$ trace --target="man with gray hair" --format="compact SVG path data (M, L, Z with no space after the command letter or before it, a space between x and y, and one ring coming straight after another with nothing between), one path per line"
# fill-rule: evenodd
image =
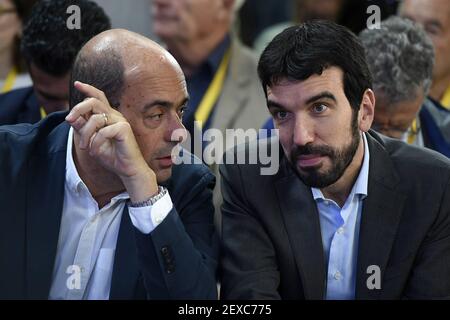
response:
M210 128L219 129L227 141L235 141L233 133L225 129L259 129L270 115L265 108L264 94L260 86L257 74L257 63L256 58L250 50L242 45L232 30L232 26L235 14L244 1L230 0L152 0L154 33L165 43L168 50L178 61L186 77L187 87L190 97L189 105L183 117L183 123L192 138L191 143L187 140L185 145L191 148L196 155L201 156L193 147L197 145L197 137ZM214 194L217 220L220 216L218 209L222 201L218 184ZM210 168L218 176L218 167L214 162ZM220 144L213 141L209 146L220 149ZM219 149L217 159L221 159L221 153ZM205 142L202 147L207 147Z
M251 52L240 43L232 31L232 25L235 13L244 1L228 0L153 0L152 5L154 33L163 41L167 48L180 64L185 75L190 96L190 104L183 118L183 123L192 135L194 131L194 122L197 121L197 129L217 128L224 131L228 128L259 128L269 115L260 108L265 104L263 92L260 88L256 71L256 59Z
M374 89L376 96L376 110L372 128L388 136L402 140L410 144L428 147L450 157L450 115L448 111L435 105L427 96L431 87L434 61L434 50L431 40L421 26L409 20L398 17L392 17L382 22L379 29L367 29L360 33L360 38L366 50L367 59L373 78Z
M429 96L440 103L445 108L450 110L450 61L449 57L450 45L450 2L447 0L404 0L399 3L398 14L401 16L412 20L422 25L433 42L435 50L435 64L433 72L433 82L430 91Z

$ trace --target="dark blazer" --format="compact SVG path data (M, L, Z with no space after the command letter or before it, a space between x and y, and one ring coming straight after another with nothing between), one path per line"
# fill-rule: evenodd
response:
M67 141L69 126L64 120L66 113L55 113L35 125L0 126L0 299L47 299L51 284L63 206ZM214 177L204 165L183 165L174 166L171 179L166 183L175 206L159 226L148 235L141 234L132 224L127 209L123 212L115 254L110 295L110 299L217 299L216 273L218 254L218 241L214 230L213 217L212 191L215 181Z
M370 153L368 195L364 201L361 219L357 264L356 299L450 298L450 161L436 152L409 146L402 142L382 137L371 130L367 137ZM222 270L221 295L226 299L323 299L326 292L327 266L323 251L319 215L310 189L295 174L280 151L280 169L277 174L270 176L260 176L260 165L221 165L221 170L224 201L222 208L223 217L222 226L223 247L221 264ZM381 268L381 289L369 290L366 284L368 279L367 268L375 264ZM243 152L247 149L254 149L256 145L247 145L228 152Z
M27 88L16 89L4 94L0 95L0 125L6 125L22 123L35 123L41 120L40 110L38 102L34 93L33 87L25 87Z

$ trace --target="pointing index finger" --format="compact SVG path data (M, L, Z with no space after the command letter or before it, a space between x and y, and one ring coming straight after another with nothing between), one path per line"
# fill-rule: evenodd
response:
M75 106L74 106L66 118L67 121L72 122L76 121L81 115L87 120L91 114L96 113L109 113L110 106L103 92L100 90L88 84L83 83L79 81L74 82L74 87L82 93L88 97L82 101Z
M85 96L95 98L108 105L109 105L109 103L104 94L102 91L90 85L79 81L75 81L74 83L74 87L79 91L85 95Z

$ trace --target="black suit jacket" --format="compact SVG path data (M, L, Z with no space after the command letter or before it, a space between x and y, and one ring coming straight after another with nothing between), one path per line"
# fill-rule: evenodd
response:
M33 87L25 87L27 88L16 89L4 94L0 95L0 125L8 125L22 123L35 123L41 120L40 110L38 102L34 93Z
M55 113L35 125L0 126L0 298L35 299L47 299L50 289L59 233L64 193L67 140L69 126L64 120L66 113ZM175 206L161 224L148 235L141 234L132 224L126 208L123 213L117 242L110 294L110 299L213 299L217 298L216 273L218 254L218 245L213 222L214 208L212 202L212 191L215 181L214 177L204 165L175 165L171 179L166 184Z
M401 142L380 136L371 131L367 136L370 153L368 195L364 201L361 219L357 262L356 299L450 298L450 161L436 152L409 146ZM223 247L222 256L222 298L230 299L323 299L326 293L327 265L323 251L319 215L310 188L303 184L288 164L284 156L280 155L280 169L277 174L270 176L260 176L260 165L222 165L221 170L224 201L222 208L223 217L222 226ZM366 284L369 276L366 269L372 265L379 266L381 271L381 289L370 290ZM256 147L251 145L228 151L238 153Z

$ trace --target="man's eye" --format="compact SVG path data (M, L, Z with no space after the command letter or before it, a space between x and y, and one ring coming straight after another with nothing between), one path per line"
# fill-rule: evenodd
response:
M426 32L431 36L434 36L439 35L440 31L440 29L438 27L430 26L425 28Z
M148 117L152 120L159 120L161 119L163 114L162 113L158 113L158 114L151 115Z
M275 114L276 119L279 120L283 120L287 118L288 114L286 111L277 111Z
M326 105L322 104L318 104L313 106L313 112L316 113L322 113L328 109L328 107Z

